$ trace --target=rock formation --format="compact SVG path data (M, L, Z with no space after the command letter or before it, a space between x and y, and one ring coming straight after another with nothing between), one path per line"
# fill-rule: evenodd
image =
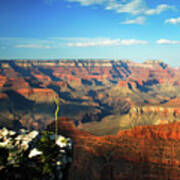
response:
M156 61L149 60L143 63L135 63L131 61L119 60L48 60L44 61L34 60L14 60L10 61L0 61L0 104L2 108L0 111L0 124L4 124L4 114L6 114L7 126L12 127L14 118L20 124L29 128L45 128L48 123L53 120L55 106L53 97L58 96L60 100L60 106L61 110L59 115L70 118L80 129L84 129L90 132L104 134L108 131L109 125L112 128L110 133L116 133L121 129L131 128L138 125L168 123L178 121L179 119L180 106L177 99L180 98L180 88L179 84L180 72L177 68L172 68L162 61L154 60ZM95 125L98 131L91 131ZM154 118L154 121L148 119L148 117ZM133 118L138 120L136 123Z

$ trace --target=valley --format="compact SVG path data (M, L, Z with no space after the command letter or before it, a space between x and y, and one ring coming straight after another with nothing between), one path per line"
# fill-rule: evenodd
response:
M161 61L147 61L143 63L135 63L131 61L121 60L31 60L5 60L0 62L0 127L6 127L10 129L17 130L21 128L42 130L47 129L53 131L55 130L54 119L56 107L55 99L59 99L59 112L58 129L60 134L72 138L73 143L72 164L65 173L65 180L77 180L82 179L97 180L101 179L106 180L121 180L130 179L134 180L145 179L166 179L175 180L180 178L179 168L180 164L179 144L180 136L180 68L173 68Z
M25 127L29 129L40 129L44 128L53 121L55 108L54 97L58 97L60 101L60 109L59 116L68 118L80 129L85 130L95 135L117 134L119 130L126 129L130 129L142 125L151 125L166 124L172 122L180 121L180 73L178 68L173 68L161 61L147 61L143 63L136 63L126 60L41 60L5 60L0 62L0 126L6 126L10 128L21 127Z

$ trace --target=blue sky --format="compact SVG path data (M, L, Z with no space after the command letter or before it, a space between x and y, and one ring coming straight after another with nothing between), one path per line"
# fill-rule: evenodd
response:
M49 59L76 58L125 59L129 59L138 62L142 62L148 59L161 59L173 66L180 66L180 1L174 0L158 0L154 1L150 0L12 0L1 0L0 11L0 59Z

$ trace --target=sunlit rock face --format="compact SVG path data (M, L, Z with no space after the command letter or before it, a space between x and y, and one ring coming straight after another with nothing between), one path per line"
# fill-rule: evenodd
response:
M5 177L5 179L9 179L12 177L15 179L20 178L18 179L28 178L29 180L28 170L29 172L33 171L33 174L31 174L31 179L35 178L48 179L64 179L64 172L67 168L67 167L72 161L71 152L72 154L72 142L70 138L67 138L61 135L55 135L53 132L47 131L40 132L36 131L29 131L22 129L17 132L4 128L0 130L0 174L1 178Z
M94 180L105 179L109 180L116 179L130 179L134 180L139 179L168 179L172 180L180 178L179 166L180 164L179 148L180 144L180 123L173 123L161 125L147 126L136 127L135 129L119 131L116 135L99 136L95 136L77 128L66 118L61 118L58 123L59 125L59 131L64 135L69 135L73 141L73 161L68 172L66 180L83 179L89 178ZM48 128L53 129L55 124L51 124Z

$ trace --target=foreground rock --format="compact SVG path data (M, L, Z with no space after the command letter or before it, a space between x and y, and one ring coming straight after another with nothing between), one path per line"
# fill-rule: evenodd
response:
M65 118L61 118L59 122L59 127L61 134L66 135L72 138L74 144L73 147L73 161L68 171L68 175L65 180L77 180L81 179L86 180L142 180L180 180L180 156L179 152L180 142L180 123L175 123L153 126L144 126L133 128L135 129L121 131L116 135L102 136L100 137L89 134L87 132L81 131L74 126L72 122ZM53 123L48 129L53 129Z

